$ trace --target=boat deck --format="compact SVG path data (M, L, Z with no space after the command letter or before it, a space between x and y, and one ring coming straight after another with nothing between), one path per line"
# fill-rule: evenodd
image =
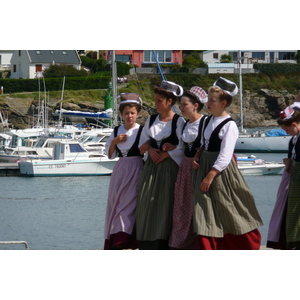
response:
M0 176L20 176L19 167L18 163L0 163Z

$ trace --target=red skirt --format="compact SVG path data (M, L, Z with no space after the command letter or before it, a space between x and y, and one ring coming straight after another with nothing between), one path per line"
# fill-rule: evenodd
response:
M258 229L249 232L245 234L240 235L226 234L222 238L210 237L198 235L197 236L196 244L197 250L259 250L261 242L261 235Z
M135 233L131 235L124 232L118 232L118 233L110 235L109 239L105 239L104 248L104 250L113 250L132 249L138 249L139 247L138 242L136 239Z

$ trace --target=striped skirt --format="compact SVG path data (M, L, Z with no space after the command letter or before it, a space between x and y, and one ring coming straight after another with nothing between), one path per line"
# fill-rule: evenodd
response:
M172 217L174 198L174 188L178 170L179 167L175 161L170 158L165 159L161 163L155 164L149 156L140 174L138 186L138 196L136 212L136 228L137 240L142 241L169 240L172 224Z
M169 246L173 248L182 249L186 249L191 250L196 248L196 235L193 230L193 203L192 180L192 176L193 164L194 158L184 157L180 165L176 182L175 186L174 205L173 216L172 229L171 236L169 242Z
M207 193L200 190L200 184L204 178L212 168L218 156L219 152L213 152L203 151L200 160L200 168L193 171L193 191L194 213L194 230L199 235L215 237L224 237L225 234L230 234L241 235L246 233L252 231L263 224L256 207L253 195L238 168L236 162L232 159L228 167L217 175L214 179Z
M286 218L286 233L287 249L300 248L300 162L294 162L291 174L290 181L287 209Z
M118 243L118 241L114 235L121 232L130 235L132 234L135 225L136 217L135 213L137 198L137 185L140 172L143 166L143 161L141 157L133 156L131 157L123 157L118 160L115 165L110 180L107 205L106 209L105 230L104 229L106 244L112 235L114 239L114 244Z

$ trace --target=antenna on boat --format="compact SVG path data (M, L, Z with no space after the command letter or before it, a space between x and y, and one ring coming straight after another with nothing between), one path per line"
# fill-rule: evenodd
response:
M240 130L243 134L244 131L243 124L243 105L242 88L242 70L241 66L242 62L241 50L238 51L239 55L238 57L239 69L239 89L240 107Z
M62 104L64 92L65 81L65 77L64 75L63 80L62 92L61 96L60 109L59 116L58 127L58 131L62 125Z

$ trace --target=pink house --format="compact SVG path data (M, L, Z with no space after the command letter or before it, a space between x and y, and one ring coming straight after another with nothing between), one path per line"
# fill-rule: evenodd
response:
M116 61L120 61L134 65L138 67L143 67L152 66L156 61L155 56L152 50L116 50ZM182 65L182 50L155 50L157 58L160 64L177 64ZM106 51L105 54L106 60L108 57L108 51Z

